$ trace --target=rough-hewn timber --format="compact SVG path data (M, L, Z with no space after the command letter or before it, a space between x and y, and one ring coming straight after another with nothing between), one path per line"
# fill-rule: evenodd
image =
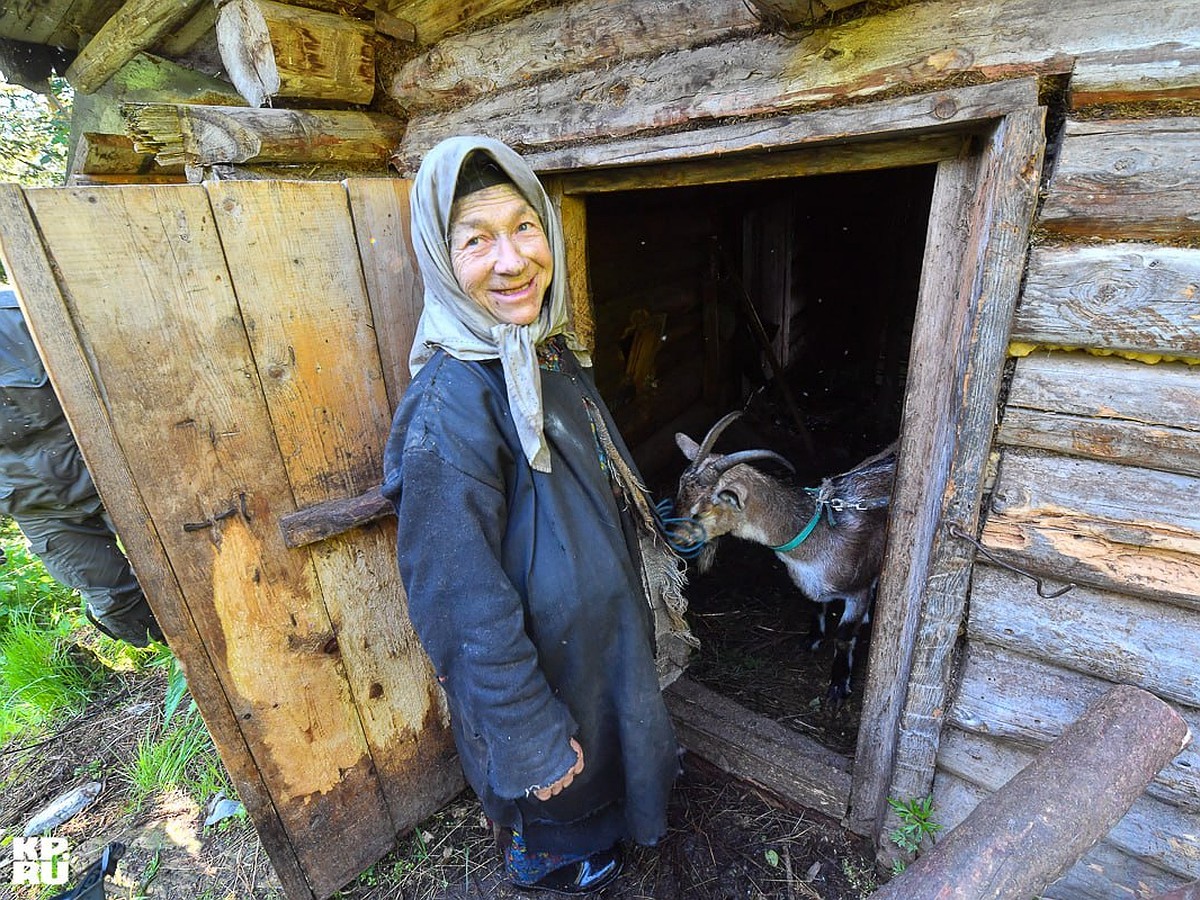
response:
M78 93L92 93L136 54L149 48L178 24L185 22L200 4L201 0L129 0L116 12L84 46L64 75Z

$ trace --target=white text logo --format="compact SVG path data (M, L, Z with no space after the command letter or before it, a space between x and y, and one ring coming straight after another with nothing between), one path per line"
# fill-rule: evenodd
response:
M66 883L69 877L68 866L68 839L59 837L14 837L12 845L13 855L12 885L61 885Z

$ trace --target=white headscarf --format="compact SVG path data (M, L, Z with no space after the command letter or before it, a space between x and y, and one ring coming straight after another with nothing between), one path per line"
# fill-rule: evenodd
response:
M561 222L542 185L523 159L503 143L483 136L459 136L442 141L425 156L416 176L411 205L413 243L424 285L424 306L408 363L414 377L439 347L457 359L473 361L499 359L503 367L510 409L527 461L537 471L550 472L550 453L545 439L541 387L535 346L555 334L563 334L584 365L590 364L583 349L567 329L566 260ZM465 293L454 275L449 248L450 214L459 173L465 159L474 151L482 151L495 160L540 217L552 253L553 275L538 318L527 326L500 322Z

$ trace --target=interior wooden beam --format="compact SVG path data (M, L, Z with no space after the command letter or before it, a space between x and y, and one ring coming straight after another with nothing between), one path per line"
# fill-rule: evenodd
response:
M305 9L267 0L232 0L221 7L216 24L217 41L227 74L251 106L261 106L272 97L297 98L364 105L370 103L375 89L374 28L371 24L335 14Z
M128 0L125 4L109 19L83 48L66 72L66 78L78 93L92 93L136 54L148 48L192 15L203 0Z

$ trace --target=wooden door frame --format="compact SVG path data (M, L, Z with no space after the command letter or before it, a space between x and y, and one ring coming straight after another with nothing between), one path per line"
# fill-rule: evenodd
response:
M951 526L976 535L1008 338L1026 259L1045 147L1044 120L1036 79L1023 79L848 107L543 152L526 157L545 180L568 225L572 305L589 338L594 333L586 254L586 196L598 193L761 180L937 163L912 345L896 486L890 517L888 549L878 597L856 757L850 761L686 681L667 692L684 745L790 802L829 813L881 845L888 796L925 796L931 790L938 740L974 555L971 544L950 537Z

